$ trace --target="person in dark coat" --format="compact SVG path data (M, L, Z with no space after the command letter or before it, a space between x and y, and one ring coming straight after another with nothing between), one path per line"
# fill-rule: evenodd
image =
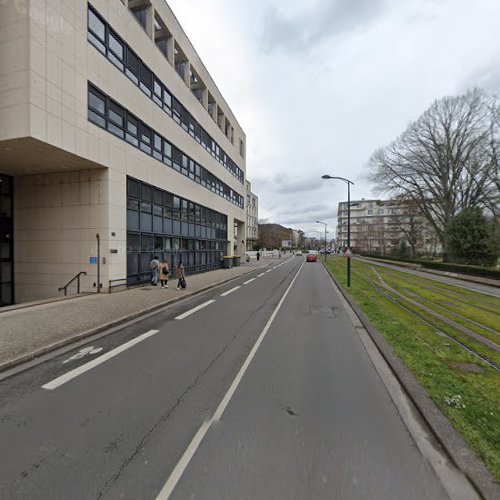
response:
M178 279L177 288L177 290L180 290L181 288L185 288L185 272L184 267L182 261L179 261L179 262L175 270L175 278Z

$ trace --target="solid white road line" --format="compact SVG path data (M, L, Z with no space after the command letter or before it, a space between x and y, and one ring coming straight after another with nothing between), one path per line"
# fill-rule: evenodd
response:
M262 273L257 276L257 277L261 277L265 275L265 273Z
M212 423L219 421L227 406L230 401L261 344L294 283L298 276L304 264L303 262L268 321L257 340L219 406L210 420L204 421L181 458L172 472L164 486L155 500L168 500L174 489L209 429Z
M245 285L250 283L256 279L257 278L252 278L243 283Z
M240 287L241 286L237 286L221 294L219 295L223 297L224 297L239 289Z
M272 269L269 269L265 272L268 273L272 271Z
M201 304L194 308L174 318L174 319L179 320L183 319L200 310L215 302L215 300L210 300L206 302Z
M126 350L142 341L158 333L158 330L151 330L143 334L97 358L53 380L42 386L43 389L52 390L62 385L76 377L86 372Z

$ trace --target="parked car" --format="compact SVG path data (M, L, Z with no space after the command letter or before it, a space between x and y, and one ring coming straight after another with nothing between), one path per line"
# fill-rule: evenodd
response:
M302 256L302 252L299 250L295 252L295 256Z
M309 262L316 262L317 260L317 252L315 251L309 251L309 252L306 257L306 261Z

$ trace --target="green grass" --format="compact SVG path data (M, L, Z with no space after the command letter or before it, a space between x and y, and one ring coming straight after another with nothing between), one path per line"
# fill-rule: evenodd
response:
M392 347L394 351L411 371L433 400L471 447L484 461L496 479L500 481L500 374L446 338L438 336L434 329L376 291L367 281L352 273L348 292ZM452 336L466 342L472 348L484 354L489 359L498 361L498 353L474 340L469 338L442 322L437 326L434 318L429 318L436 326ZM410 282L413 293L429 293L419 289L419 284L427 289L430 281L423 278L414 281L408 274L391 270L386 274L386 268L376 267L378 274L384 279ZM346 288L346 264L342 257L328 259L327 266L342 286ZM371 266L354 260L352 264L353 271L360 271L364 277L379 281ZM462 316L475 315L473 304L481 302L482 295L466 291L472 306L460 309ZM471 373L460 368L459 364L465 363L480 366L482 373ZM488 303L500 310L500 300L490 296ZM454 288L447 285L446 290L453 292ZM451 301L451 294L446 300Z

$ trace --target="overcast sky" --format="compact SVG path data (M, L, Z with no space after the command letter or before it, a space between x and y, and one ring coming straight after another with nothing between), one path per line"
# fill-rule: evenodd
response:
M352 179L351 199L377 197L366 177L366 164L373 150L388 143L405 129L409 121L417 118L437 97L458 94L476 85L500 93L500 0L167 0L247 136L247 177L259 199L259 219L303 230L311 236L323 228L315 220L327 221L331 238L335 234L337 203L347 198L347 187L343 182L320 179L323 173Z

